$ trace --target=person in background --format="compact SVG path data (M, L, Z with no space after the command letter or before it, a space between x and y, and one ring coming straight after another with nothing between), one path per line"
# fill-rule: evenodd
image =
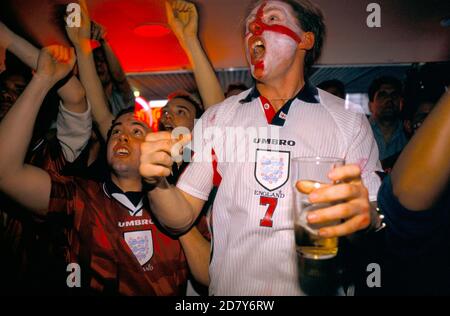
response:
M402 85L400 81L393 77L381 77L374 80L369 87L369 107L371 114L370 121L373 133L377 143L379 151L379 158L382 164L384 170L392 168L392 161L391 156L397 156L402 150L407 143L408 139L404 131L401 113L403 102L402 89Z
M232 96L237 95L249 89L244 83L234 83L229 85L225 93L225 98L231 97Z
M174 1L166 1L166 14L169 25L189 59L195 79L202 101L203 106L205 110L211 106L219 103L224 100L224 93L213 68L201 45L198 35L198 15L197 10L194 4L187 1L178 0Z
M345 100L346 98L346 92L344 83L342 81L335 79L331 79L333 80L327 80L320 83L317 87L330 93L340 98Z
M107 98L110 109L113 115L115 115L122 110L134 106L134 94L118 59L110 45L107 39L107 33L105 28L100 24L92 21L91 26L91 39L96 41L101 45L94 50L94 58L98 75L102 83L103 88Z

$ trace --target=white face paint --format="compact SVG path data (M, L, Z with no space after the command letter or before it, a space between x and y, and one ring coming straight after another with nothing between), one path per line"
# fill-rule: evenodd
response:
M301 28L297 24L297 20L292 9L289 4L278 1L269 1L263 3L254 9L247 19L246 52L248 62L251 67L252 75L257 79L269 79L281 75L286 72L294 60L298 44L292 37L281 31L267 30L265 25L270 26L276 25L285 27L290 30L298 36L301 34ZM259 33L252 26L252 24L259 24L262 28ZM263 5L263 11L260 10ZM260 47L262 42L263 48Z

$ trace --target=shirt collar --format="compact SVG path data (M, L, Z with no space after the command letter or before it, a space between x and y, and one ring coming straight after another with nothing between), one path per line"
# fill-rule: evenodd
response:
M297 99L304 102L309 103L318 104L320 103L320 99L318 89L309 82L307 81L303 87L299 92L293 99ZM257 98L261 96L255 84L247 96L245 98L240 100L239 103L243 104L252 102L252 101Z
M103 189L105 193L109 198L113 198L128 209L131 216L142 216L142 211L144 204L144 198L145 194L142 192L124 192L112 181L110 177L103 183Z

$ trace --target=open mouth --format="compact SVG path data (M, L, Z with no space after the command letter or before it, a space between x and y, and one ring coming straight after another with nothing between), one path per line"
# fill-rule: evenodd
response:
M248 48L249 46L251 60L253 65L255 65L259 62L262 61L265 55L266 49L264 40L260 37L252 37L249 39Z
M169 125L164 125L164 130L167 131L171 131L175 128L173 126Z
M162 131L169 131L169 132L173 131L174 127L172 125L168 124L166 124L160 123L159 126L159 130Z
M121 146L114 148L114 156L119 157L126 157L130 155L130 152L128 148Z

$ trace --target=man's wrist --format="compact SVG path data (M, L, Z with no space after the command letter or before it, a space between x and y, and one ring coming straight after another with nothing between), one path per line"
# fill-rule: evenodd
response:
M54 77L50 75L37 72L33 74L33 79L32 79L34 83L39 85L40 86L44 89L50 90L54 85L56 82L56 81Z
M386 226L385 222L384 221L385 216L382 213L376 202L371 202L371 210L370 208L371 216L371 221L370 225L367 229L366 231L371 232L378 232L385 228Z
M143 191L147 191L148 192L152 191L156 189L166 189L170 186L168 182L165 177L159 177L161 178L156 178L148 179L144 178L142 179L143 187Z
M92 50L91 44L89 39L81 39L78 43L74 43L74 45L77 55L81 53L82 54L89 54L93 51Z

